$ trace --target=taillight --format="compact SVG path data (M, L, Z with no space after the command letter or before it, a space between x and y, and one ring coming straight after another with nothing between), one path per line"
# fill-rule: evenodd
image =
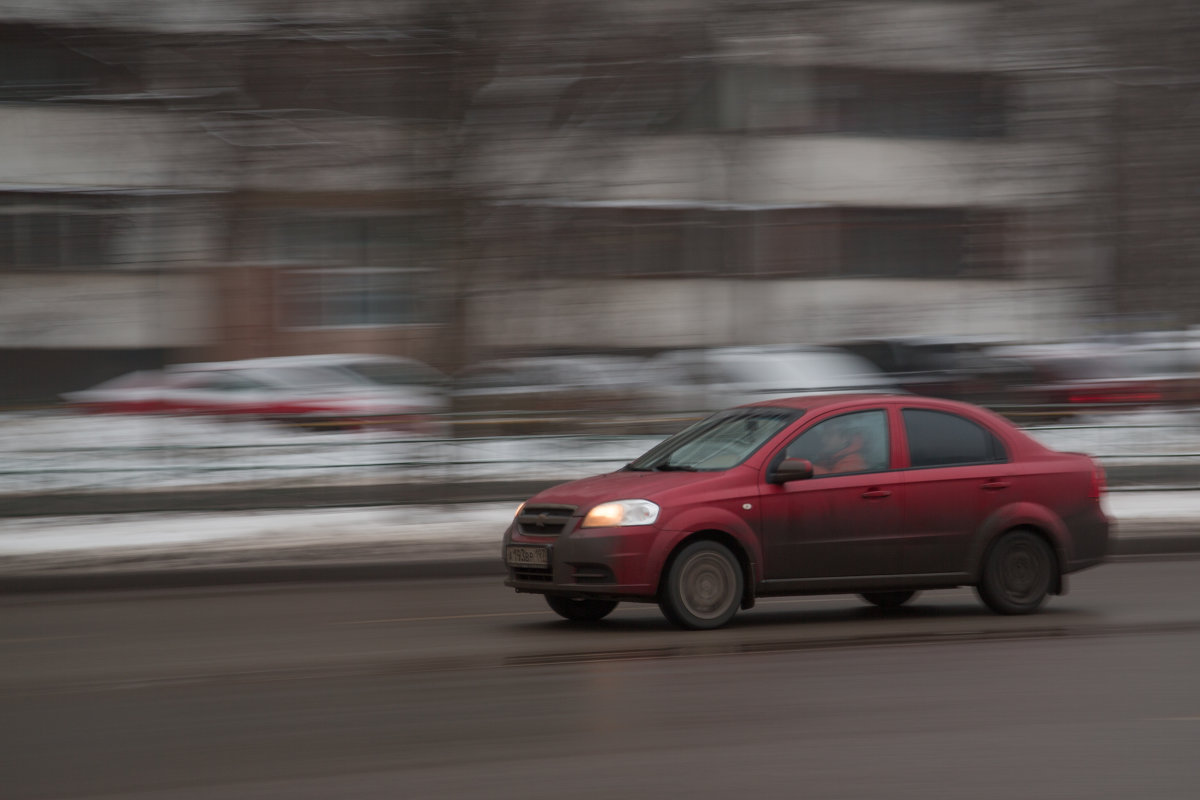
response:
M1093 499L1097 499L1101 498L1106 489L1106 476L1104 470L1099 463L1093 460L1093 469L1091 483L1089 491L1089 497Z
M1163 399L1161 393L1150 391L1127 391L1123 392L1117 391L1112 392L1082 393L1073 393L1068 396L1068 402L1072 404L1109 404L1132 403L1154 403L1159 402Z

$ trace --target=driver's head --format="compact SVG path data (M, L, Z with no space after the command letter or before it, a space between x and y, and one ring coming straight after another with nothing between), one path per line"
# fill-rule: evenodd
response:
M853 446L861 446L863 440L861 434L855 430L851 423L847 421L839 421L835 420L825 426L826 429L822 438L822 450L827 453L836 453Z

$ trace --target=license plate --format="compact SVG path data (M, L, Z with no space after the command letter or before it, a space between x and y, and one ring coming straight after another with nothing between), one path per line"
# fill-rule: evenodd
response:
M545 547L527 546L510 546L506 549L506 563L513 566L544 567L549 567L549 549Z

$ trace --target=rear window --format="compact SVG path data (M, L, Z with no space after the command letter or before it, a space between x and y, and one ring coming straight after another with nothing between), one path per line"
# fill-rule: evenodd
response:
M929 467L1002 462L1007 460L1007 453L998 438L985 428L974 422L952 413L919 409L904 409L902 413L908 440L911 467Z

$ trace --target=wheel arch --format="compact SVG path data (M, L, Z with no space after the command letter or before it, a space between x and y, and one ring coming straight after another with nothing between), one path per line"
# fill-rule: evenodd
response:
M755 601L754 588L755 584L754 565L750 555L740 540L729 532L716 528L706 528L681 537L673 546L663 561L657 580L656 594L661 594L665 585L664 576L668 574L675 560L683 549L698 541L711 541L722 545L728 549L737 560L742 574L743 582L742 596L740 608L745 610L753 607Z
M1055 560L1049 595L1060 595L1065 593L1064 566L1067 562L1063 546L1049 530L1035 523L1024 522L997 530L986 539L973 562L972 579L977 584L982 578L983 566L991 549L1003 536L1016 531L1027 531L1042 539L1048 546Z

